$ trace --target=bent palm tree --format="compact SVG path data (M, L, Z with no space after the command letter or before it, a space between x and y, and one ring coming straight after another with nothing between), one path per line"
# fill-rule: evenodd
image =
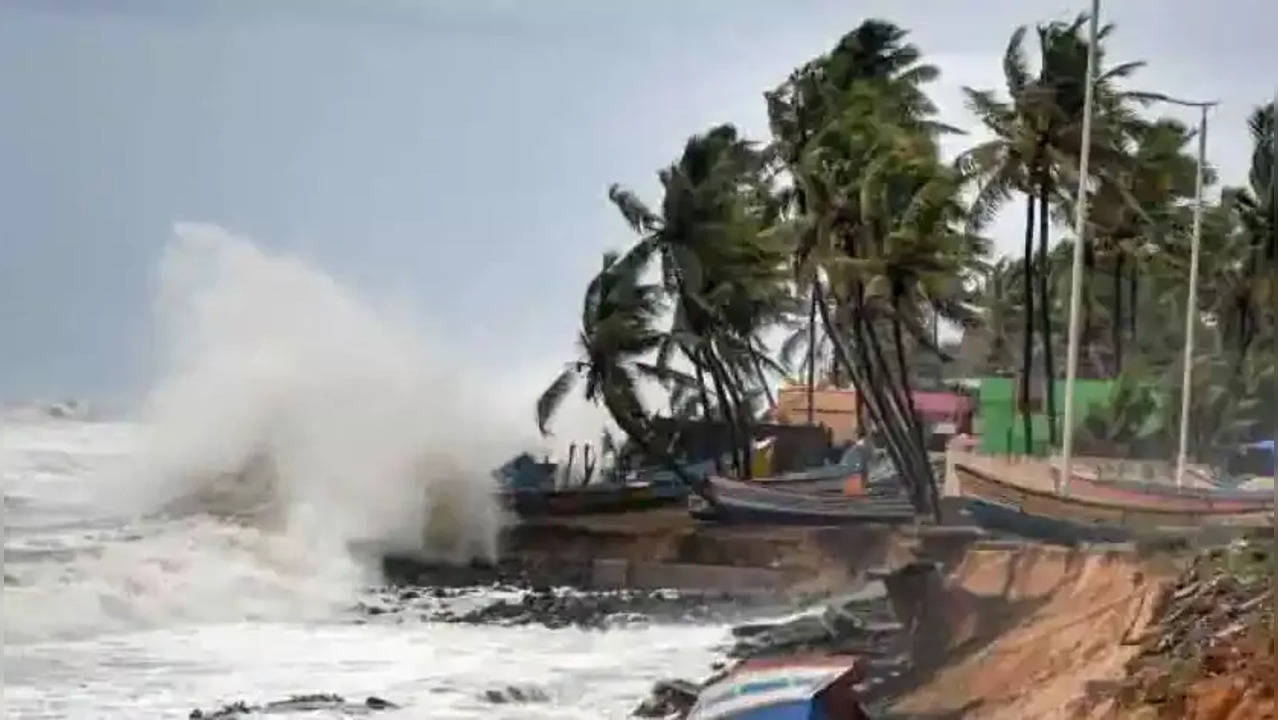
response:
M579 379L585 382L584 395L588 401L603 404L620 428L641 445L648 442L648 418L638 393L637 385L640 375L653 374L653 368L641 360L660 345L663 335L653 327L662 310L659 286L640 282L641 267L618 258L615 253L606 253L602 269L591 281L584 296L581 326L577 343L581 354L579 358L569 363L540 396L536 404L536 422L542 434L549 434L548 423Z

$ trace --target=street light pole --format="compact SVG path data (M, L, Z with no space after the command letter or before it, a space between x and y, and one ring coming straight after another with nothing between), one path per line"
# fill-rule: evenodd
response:
M1197 294L1200 252L1207 123L1207 110L1216 103L1190 103L1164 98L1169 101L1185 105L1196 105L1200 110L1197 169L1192 235L1189 287L1186 309L1186 326L1183 359L1181 411L1178 450L1175 479L1177 487L1183 486L1186 463L1194 344L1196 327L1198 319Z
M1074 427L1074 387L1076 378L1079 347L1079 319L1082 272L1083 248L1086 228L1088 195L1087 190L1089 167L1094 88L1095 84L1099 6L1099 0L1093 0L1089 21L1089 38L1079 172L1075 219L1075 237L1072 260L1070 305L1064 416L1062 471L1057 477L1057 490L1062 494L1067 494L1071 473Z

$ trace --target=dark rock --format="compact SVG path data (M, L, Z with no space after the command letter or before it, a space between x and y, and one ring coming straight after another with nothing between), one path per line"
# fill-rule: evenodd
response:
M290 696L287 700L272 701L262 705L249 704L243 701L238 701L207 712L199 709L192 710L188 717L191 720L226 720L252 714L311 712L319 710L334 710L353 714L368 710L382 710L399 708L401 706L373 695L360 704L348 703L341 695L321 693Z
M371 709L377 710L392 709L398 709L400 706L382 698L375 696L369 696L365 701L365 706Z
M663 718L673 715L683 716L687 714L695 703L702 687L685 680L664 680L656 683L650 694L631 714L636 717L651 718Z
M483 698L489 702L495 704L518 703L546 702L550 699L545 692L538 688L531 686L516 686L512 685L498 689L491 689L484 691Z

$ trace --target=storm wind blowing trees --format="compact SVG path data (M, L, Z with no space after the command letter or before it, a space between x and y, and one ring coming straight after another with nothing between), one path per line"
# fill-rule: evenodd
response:
M809 287L813 333L817 316L838 362L851 381L920 511L937 510L935 481L913 400L908 355L916 351L936 352L924 319L930 310L966 321L965 280L972 261L982 253L981 242L962 230L964 210L958 199L962 179L939 159L936 135L950 129L934 120L937 111L920 86L938 75L937 68L921 63L918 49L904 41L906 32L888 23L870 20L841 39L833 50L796 70L784 84L766 95L779 160L790 182L781 229L793 238L796 284ZM815 353L819 343L808 341L809 353Z
M1177 121L1145 117L1141 103L1156 96L1120 87L1142 63L1106 64L1100 47L1090 176L1084 184L1093 208L1086 236L1052 246L1051 220L1068 216L1076 201L1088 48L1081 17L1015 30L1001 56L1006 93L964 88L968 108L993 136L946 161L939 140L956 129L944 123L924 87L940 75L897 25L867 20L764 95L772 140L751 142L726 123L689 138L675 161L658 172L661 196L652 205L618 184L606 193L636 238L622 253L610 254L584 294L578 357L569 363L536 403L541 431L576 382L584 381L586 399L601 404L651 460L675 461L653 444L653 413L643 400L665 392L671 416L719 422L730 440L721 460L737 477L750 477L754 426L776 400L771 387L798 363L810 397L819 381L852 385L876 445L886 450L919 513L938 512L936 481L913 397L921 368L949 361L936 341L939 328L980 329L990 345L974 359L973 373L1019 374L1027 453L1055 445L1058 434L1054 385L1065 294L1058 287L1074 241L1085 242L1083 375L1116 377L1130 367L1160 373L1176 364L1178 294L1186 283L1187 227L1196 165L1186 151L1193 134ZM1258 152L1248 187L1229 191L1205 216L1201 314L1205 336L1238 349L1233 372L1249 379L1229 387L1256 388L1273 368L1247 356L1247 349L1274 332L1267 301L1276 295L1265 269L1274 265L1272 167L1266 147L1272 109L1252 118ZM983 228L1018 194L1023 200L1022 257L991 260ZM1029 401L1036 356L1041 359L1048 438L1035 446ZM1231 392L1195 391L1194 397L1221 399ZM1027 35L1037 41L1034 62L1027 55Z
M976 180L977 188L970 219L974 227L982 227L1016 192L1024 195L1025 215L1022 273L1024 319L1020 388L1026 452L1031 452L1033 441L1029 402L1034 353L1032 338L1036 322L1040 331L1045 383L1044 390L1049 443L1055 443L1058 434L1053 383L1052 306L1049 248L1050 213L1067 202L1061 193L1077 183L1088 47L1082 32L1087 17L1081 15L1071 22L1050 22L1036 26L1039 52L1037 75L1031 72L1024 50L1025 26L1015 29L1002 58L1008 100L999 100L993 91L964 88L969 108L996 137L969 150L959 159L959 165ZM1093 128L1093 156L1101 176L1120 158L1118 137L1129 120L1124 102L1127 97L1114 88L1114 82L1131 74L1142 63L1127 63L1099 71L1095 88L1097 113ZM1102 41L1114 30L1109 24L1097 36ZM1037 258L1033 247L1037 220L1038 240ZM1098 48L1098 62L1103 64L1103 52Z

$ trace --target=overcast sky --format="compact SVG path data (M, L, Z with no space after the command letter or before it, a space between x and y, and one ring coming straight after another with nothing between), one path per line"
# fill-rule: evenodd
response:
M0 0L0 399L58 396L121 397L146 387L153 267L178 221L213 222L269 248L299 255L367 296L406 299L418 317L453 336L459 353L538 389L570 354L582 288L604 249L623 247L632 237L605 198L609 182L622 182L655 201L655 170L675 158L688 134L733 121L754 137L767 137L762 93L866 17L881 17L902 24L943 75L932 91L952 124L971 127L959 87L1001 87L1000 55L1015 25L1074 15L1083 4L1056 1L764 2L753 0L614 2L366 0L106 0L90 2ZM1147 59L1136 86L1225 103L1213 116L1208 152L1227 182L1241 181L1249 152L1243 120L1278 84L1278 4L1270 0L1111 0L1102 15L1119 26L1109 46L1113 60ZM1016 218L998 223L1000 249L1016 247Z

